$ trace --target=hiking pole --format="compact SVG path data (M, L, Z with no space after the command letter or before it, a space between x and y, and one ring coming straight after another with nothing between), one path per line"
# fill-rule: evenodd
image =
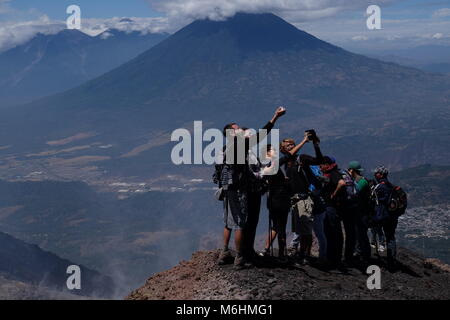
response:
M270 217L270 212L269 215L269 246L270 256L272 257L274 256L274 252L273 243L274 242L272 238L273 222L271 218Z
M379 258L380 256L379 247L379 243L378 234L376 234L375 242L375 246L376 254Z
M376 255L379 257L381 257L379 249L379 231L378 227L374 227L373 230L373 231L375 235L375 245Z
M272 224L271 224L272 222L270 216L270 210L269 212L269 216L268 218L269 222L268 237L269 251L271 256L273 255L272 248L271 236Z

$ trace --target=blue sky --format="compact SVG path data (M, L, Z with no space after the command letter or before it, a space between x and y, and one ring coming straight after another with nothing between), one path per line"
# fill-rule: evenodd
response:
M393 48L404 48L429 43L450 45L450 0L302 0L148 0L0 0L0 51L28 40L38 32L53 33L65 27L66 9L69 5L75 4L81 7L83 31L92 35L110 27L124 30L138 30L148 32L158 32L162 31L173 32L195 19L208 17L214 19L230 16L236 11L259 12L273 12L298 27L322 39L344 47L362 51ZM365 10L371 4L380 5L382 12L382 30L367 30ZM120 17L134 17L133 22L129 24L120 23Z
M18 10L24 11L32 8L36 9L40 12L47 14L51 19L62 20L66 18L66 8L70 5L75 4L81 7L83 15L87 18L110 18L116 16L152 17L151 16L161 15L152 10L148 1L142 0L121 0L117 1L111 0L37 0L21 0L19 1L12 1L11 6Z
M33 8L47 15L52 19L66 19L65 9L70 5L75 4L81 7L86 18L109 18L117 16L152 17L163 15L154 10L148 0L120 0L118 1L108 0L17 0L12 0L10 6L16 9L23 11ZM388 5L387 18L392 19L398 19L427 18L436 10L441 8L450 7L450 0L405 0L397 1ZM379 4L383 2L374 0L372 4ZM352 12L351 7L347 12ZM355 5L355 11L359 7Z

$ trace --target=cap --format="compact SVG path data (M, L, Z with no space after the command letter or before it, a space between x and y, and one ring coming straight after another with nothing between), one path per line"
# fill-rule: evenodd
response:
M356 161L351 161L348 165L348 169L351 169L361 172L365 171L364 170L361 165L360 162Z

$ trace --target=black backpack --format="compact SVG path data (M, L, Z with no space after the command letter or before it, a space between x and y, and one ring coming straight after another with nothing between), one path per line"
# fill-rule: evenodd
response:
M356 204L358 201L358 192L356 186L356 184L352 177L347 171L341 169L340 173L342 177L342 178L345 182L345 196L344 203L351 204Z
M406 211L408 203L407 193L400 187L398 186L393 186L393 188L389 199L388 206L388 210L391 214L395 216L399 216L403 215Z

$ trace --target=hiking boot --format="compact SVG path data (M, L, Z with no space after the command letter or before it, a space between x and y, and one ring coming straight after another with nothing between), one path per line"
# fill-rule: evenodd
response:
M247 255L248 260L251 261L257 261L259 260L260 256L255 250L251 250Z
M287 250L289 258L290 257L295 257L297 255L298 249L297 247L289 247Z
M315 263L315 266L320 269L327 269L331 267L331 265L327 258L325 257L319 257Z
M341 266L343 266L345 268L351 268L355 266L355 260L353 259L345 259L341 262Z
M245 268L246 261L243 256L243 255L238 253L235 258L234 261L234 267L237 271L238 270Z
M231 254L230 250L222 250L219 256L218 261L217 260L218 265L222 265L231 264L233 260L231 259L233 258Z
M269 257L270 255L270 249L266 248L265 250L264 248L264 251L258 253L259 256L262 257Z
M307 264L306 258L303 256L297 255L296 258L296 264L301 265L299 266L303 266Z
M289 260L287 256L282 256L277 258L276 263L280 266L287 266L289 264Z

